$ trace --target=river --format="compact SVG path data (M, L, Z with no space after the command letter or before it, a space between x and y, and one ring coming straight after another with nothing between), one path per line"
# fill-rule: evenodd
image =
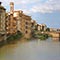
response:
M4 46L0 48L0 60L60 60L60 42L56 41L52 41L52 39L50 38L45 41L36 40L28 41L19 41L14 44L9 44Z

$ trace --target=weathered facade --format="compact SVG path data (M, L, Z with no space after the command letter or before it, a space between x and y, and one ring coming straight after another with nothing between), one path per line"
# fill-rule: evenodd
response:
M46 31L47 26L44 24L37 24L37 30L40 31Z
M7 14L11 14L7 16L6 21L6 27L7 33L8 33L12 34L17 32L18 31L22 32L24 36L24 38L30 38L31 36L31 17L24 14L23 11L19 10L18 11L14 11L14 3L12 1L10 4L10 12Z
M10 2L10 13L13 14L14 12L14 3L12 2Z
M34 29L35 31L36 27L37 24L35 20L31 20L31 27L33 31Z
M14 11L14 15L13 13L14 16L17 20L17 30L20 31L20 23L22 22L20 22L22 19L22 15L23 11L19 10L20 11Z
M31 17L23 14L22 16L22 20L20 21L21 23L20 27L21 31L23 34L25 38L31 38Z
M0 3L0 34L5 34L5 19L6 9L2 6L1 5L1 1Z
M11 14L7 16L6 19L6 33L9 34L13 34L17 32L17 20L16 22L17 19L13 17L13 14Z

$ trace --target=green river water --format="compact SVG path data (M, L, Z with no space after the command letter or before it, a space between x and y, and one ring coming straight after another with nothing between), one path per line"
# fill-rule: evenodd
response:
M18 41L14 44L9 44L4 46L0 48L0 60L60 60L60 42L58 41L54 41L50 38L45 41L40 41L39 39L30 41Z

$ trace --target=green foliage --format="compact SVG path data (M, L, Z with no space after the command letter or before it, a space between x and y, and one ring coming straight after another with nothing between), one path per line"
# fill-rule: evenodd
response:
M48 34L41 34L40 36L39 34L39 39L44 40L46 40L48 38Z
M32 30L32 34L31 32L33 38L36 38L36 33L35 35L36 31L35 29L33 32Z
M48 37L48 35L46 34L38 34L37 38L42 40L46 40Z
M46 31L50 32L50 28L47 28Z
M14 43L18 40L23 37L22 33L19 31L18 30L16 34L14 34L7 36L7 40L5 42L4 40L0 41L0 47L4 46L5 45L10 43Z
M32 36L33 38L42 39L40 40L45 40L50 36L47 34L42 33L44 34L41 33L35 33L35 31L33 31Z
M18 33L10 35L7 39L7 42L9 42L13 41L18 40L22 37L22 33L19 31L16 32Z

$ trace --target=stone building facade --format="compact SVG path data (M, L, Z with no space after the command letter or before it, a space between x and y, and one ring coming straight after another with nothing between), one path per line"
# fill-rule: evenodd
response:
M22 16L22 20L19 22L21 22L20 27L21 31L23 34L25 38L31 38L31 17L24 14Z
M5 34L5 19L6 9L2 6L1 5L1 1L0 4L0 32L1 34Z
M19 10L18 11L14 11L14 15L13 13L14 16L17 20L17 30L20 31L20 23L22 22L19 22L23 19L22 18L23 11Z
M12 2L10 2L10 13L13 14L14 10L14 3Z
M35 20L31 20L31 27L33 31L34 29L35 31L36 27L37 24Z
M37 30L40 31L46 31L47 27L45 24L37 24Z
M23 11L20 10L14 11L14 3L12 2L10 2L10 12L9 12L7 17L6 18L6 29L8 34L12 34L17 32L18 31L22 32L25 39L26 38L30 38L31 36L31 17L27 15L24 14Z
M17 19L13 17L13 14L11 14L7 16L6 19L6 33L9 34L15 34L17 31L17 20L16 22Z

